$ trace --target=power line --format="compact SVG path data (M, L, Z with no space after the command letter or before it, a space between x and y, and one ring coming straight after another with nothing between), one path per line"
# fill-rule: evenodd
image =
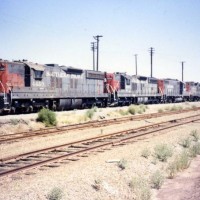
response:
M153 55L155 51L155 50L152 46L149 50L150 54L151 66L151 78L153 75Z
M97 42L97 53L96 66L98 72L99 69L99 38L104 36L100 35L96 35L98 36L93 36L93 37Z
M135 65L136 77L137 75L137 54L133 55L135 56Z
M91 49L93 53L93 69L95 72L95 53L96 45L95 47L96 43L97 42L91 42Z
M182 66L182 83L184 80L184 65L185 61L183 61L181 62Z

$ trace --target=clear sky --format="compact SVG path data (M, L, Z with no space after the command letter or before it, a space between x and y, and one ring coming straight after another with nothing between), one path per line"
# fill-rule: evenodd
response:
M93 35L104 35L100 40L100 48L99 67L101 71L106 71L110 72L117 71L126 72L130 74L135 74L135 59L134 54L138 54L138 74L148 76L150 76L150 59L149 48L154 46L155 52L153 59L153 76L161 78L174 78L181 79L181 61L185 61L184 68L184 80L189 81L191 80L200 82L200 0L0 0L0 58L11 60L14 59L27 59L30 61L41 63L56 63L86 69L92 69L92 52L90 48L90 43L94 41Z

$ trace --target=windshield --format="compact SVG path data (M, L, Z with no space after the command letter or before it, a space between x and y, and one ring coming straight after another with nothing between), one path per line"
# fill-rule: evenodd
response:
M5 71L5 67L2 65L0 65L0 71Z

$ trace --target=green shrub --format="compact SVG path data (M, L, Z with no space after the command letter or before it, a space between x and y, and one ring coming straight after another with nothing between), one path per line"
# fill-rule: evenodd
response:
M140 104L142 105L139 105L139 107L141 111L141 112L145 112L146 110L146 106L144 104Z
M128 114L128 111L121 109L119 110L119 114L123 116Z
M146 148L142 150L144 151L141 152L141 156L147 158L149 157L151 153L149 149Z
M169 173L168 177L171 178L173 178L177 172L181 171L189 167L190 163L190 161L188 153L185 151L182 152L182 153L175 158L173 162L169 163L168 167L167 169Z
M187 151L183 151L179 156L177 159L177 169L178 171L183 170L188 168L190 164L190 159L188 154Z
M196 105L192 105L192 109L196 108L197 106Z
M47 196L47 199L50 200L61 200L63 196L63 193L61 189L56 187L54 188L53 188Z
M183 139L178 143L185 148L189 148L191 144L191 141L189 137L184 139Z
M175 111L178 110L177 106L173 105L170 109L171 111Z
M151 162L152 164L156 165L157 164L157 160L155 156Z
M200 137L197 131L198 130L194 130L190 133L192 134L190 135L194 137L194 141L197 142L198 141Z
M45 126L55 126L57 124L56 115L53 111L52 111L48 109L44 108L39 111L37 121L39 121L45 124Z
M171 148L169 147L165 144L161 144L157 145L154 149L155 153L155 157L159 159L159 160L163 162L167 161L168 157L171 157L173 153Z
M20 121L19 119L12 118L14 119L10 119L10 123L13 125L17 125Z
M169 105L168 107L167 105L164 109L167 111L171 110L170 109Z
M159 108L161 109L158 109L158 113L163 113L164 112L163 109Z
M127 161L125 159L121 159L118 164L118 167L122 169L123 171L125 169L127 165Z
M138 114L142 114L143 112L144 111L140 109L136 112L138 112Z
M133 178L129 184L129 187L134 190L135 198L133 199L140 200L150 200L151 198L151 193L150 188L148 182L144 178L140 177L136 177L134 178Z
M136 111L135 106L131 105L130 107L129 105L128 111L130 114L135 115Z
M95 111L93 112L97 112L98 111L98 107L96 106L95 105L92 109Z
M177 105L177 110L183 110L183 107L179 105L178 107Z
M174 161L170 163L169 164L167 168L167 170L169 173L168 178L169 178L173 179L175 175L177 172L177 160Z
M153 188L159 189L162 185L164 181L164 177L158 169L156 172L152 174L151 179L151 183Z
M197 157L195 156L200 155L200 143L198 142L191 147L189 153L190 151L190 156L193 157Z
M92 119L94 115L95 112L97 112L97 107L94 107L86 111L85 116L90 119Z

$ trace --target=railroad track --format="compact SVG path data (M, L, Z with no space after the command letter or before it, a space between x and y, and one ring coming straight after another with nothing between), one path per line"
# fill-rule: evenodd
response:
M160 113L155 113L147 114L132 116L118 118L103 120L95 120L83 123L70 125L59 127L54 127L48 128L32 131L23 132L5 135L0 136L0 143L11 142L34 137L42 136L46 136L52 134L64 133L68 131L77 130L81 130L89 128L93 128L111 125L123 123L128 121L132 121L141 120L166 116L183 113L189 112L196 111L200 110L200 108L195 108L193 109L186 109L177 111L173 111Z
M181 118L177 120L171 120L144 126L137 128L120 131L101 136L91 138L68 143L61 145L35 151L25 153L10 157L4 158L1 160L0 167L0 177L9 175L33 168L45 166L46 167L57 166L61 164L66 163L70 161L78 160L82 157L88 157L88 154L92 152L102 152L111 148L114 146L123 145L127 143L145 136L150 135L157 132L162 132L164 130L170 129L187 124L197 121L200 121L200 114L187 117Z

